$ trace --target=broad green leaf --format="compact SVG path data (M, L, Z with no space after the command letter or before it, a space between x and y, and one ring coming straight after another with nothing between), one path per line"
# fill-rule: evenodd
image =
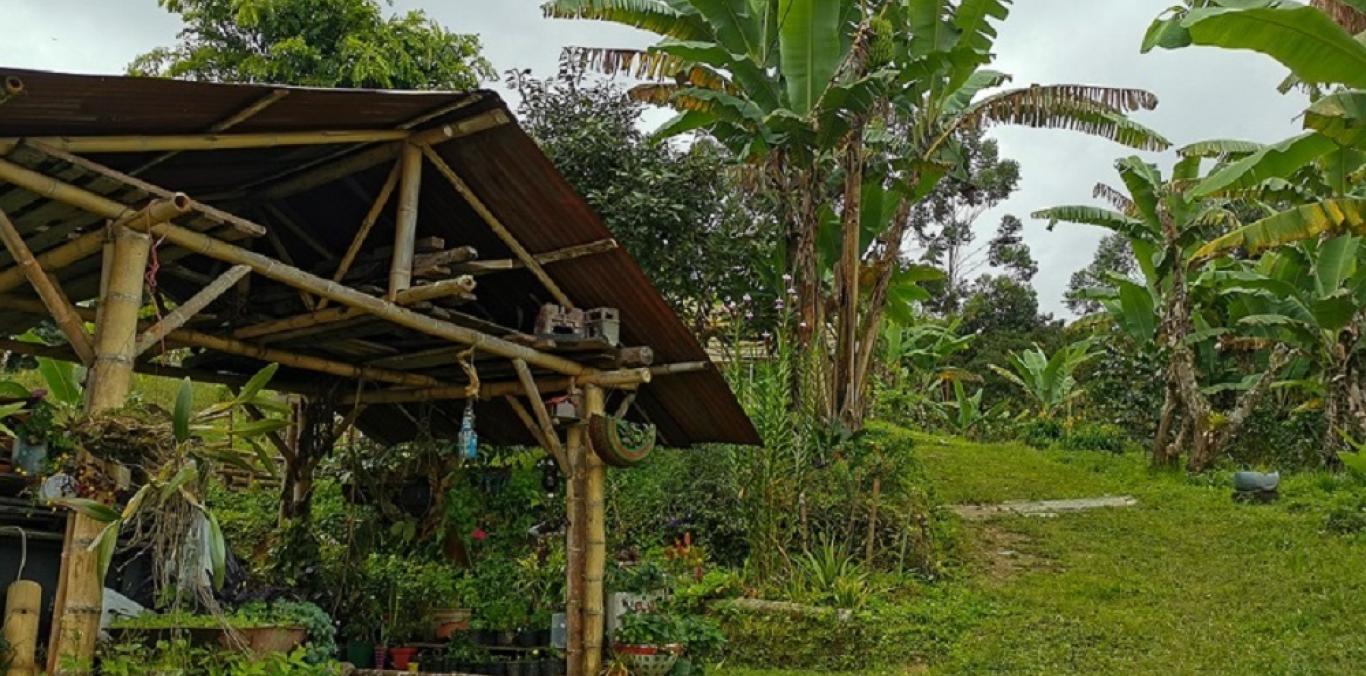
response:
M73 497L65 497L52 499L50 504L66 507L95 520L106 523L115 521L120 518L120 513L114 509L97 501L85 498Z
M1305 127L1316 131L1343 146L1363 146L1366 142L1366 91L1353 90L1334 93L1315 101L1305 112Z
M186 442L190 436L190 424L192 415L193 395L193 384L188 377L183 379L179 388L175 402L172 421L174 437L178 442Z
M142 506L146 498L150 493L152 488L152 484L144 484L127 503L120 516L121 520L127 521L135 517Z
M13 381L0 381L0 398L27 399L32 396L31 391L21 384Z
M1195 252L1192 259L1204 259L1241 247L1254 254L1279 245L1313 238L1325 233L1347 231L1356 234L1366 234L1366 199L1353 199L1328 200L1298 207L1279 213L1224 235L1206 244Z
M847 28L840 24L843 6L847 0L779 0L779 22L781 71L787 84L788 106L799 115L805 116L814 110L815 106L831 83L842 61L842 35Z
M1337 292L1346 280L1356 273L1357 265L1357 256L1360 240L1350 235L1343 235L1324 242L1319 249L1317 258L1314 265L1317 285L1317 295L1325 297Z
M623 24L654 33L681 39L709 39L712 35L703 19L694 12L683 11L679 4L661 0L554 0L541 5L543 13L548 18L577 19L589 19Z
M235 399L238 404L254 401L274 377L280 366L273 362L255 373L241 389Z
M1331 139L1312 131L1264 148L1217 170L1191 191L1194 196L1205 196L1232 189L1252 188L1271 178L1285 178L1316 159L1333 151L1338 147Z
M278 472L275 460L257 440L253 438L247 438L247 442L255 455L260 468L268 473L272 479L278 478Z
M222 589L226 571L226 543L220 525L216 517L212 512L203 511L208 530L208 542L214 590Z
M161 487L160 495L160 499L164 501L188 484L197 480L199 476L199 471L197 463L191 460L180 467L172 477L165 485Z
M668 121L653 133L656 138L667 138L707 127L716 122L717 118L715 114L704 111L687 110L680 113Z
M1142 221L1108 209L1084 205L1068 205L1036 211L1031 216L1036 219L1049 221L1048 227L1050 230L1060 222L1065 222L1102 227L1129 237L1154 240L1158 235Z
M262 436L289 426L290 421L278 418L267 418L265 419L246 422L233 426L232 435L241 438L250 438Z
M87 550L96 554L98 575L98 580L102 583L106 576L114 554L117 550L118 538L123 524L121 520L116 519L109 522L89 545Z
M1178 154L1184 157L1222 157L1232 155L1243 155L1257 152L1263 150L1266 146L1260 143L1233 139L1220 139L1195 142L1177 150Z
M38 357L39 369L49 393L56 401L69 406L77 406L81 403L82 395L82 390L75 374L75 365L70 363Z
M1366 87L1366 46L1356 40L1325 14L1312 6L1282 6L1246 9L1204 9L1192 11L1182 22L1193 44L1252 50L1271 56L1288 68L1303 81L1328 84L1340 83L1355 87Z
M1321 329L1332 332L1339 331L1351 323L1358 310L1358 305L1353 294L1345 289L1334 295L1314 301L1311 308L1315 321Z
M1147 288L1128 282L1123 282L1118 285L1120 304L1123 311L1123 323L1127 332L1136 339L1145 343L1153 341L1157 318L1153 298Z

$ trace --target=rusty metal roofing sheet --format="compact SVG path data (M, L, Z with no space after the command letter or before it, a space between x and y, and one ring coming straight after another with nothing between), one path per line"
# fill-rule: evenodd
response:
M229 85L111 76L71 75L0 67L0 76L16 75L24 81L27 92L0 105L0 137L202 133L282 88L289 93L233 128L230 133L409 128L448 124L507 107L493 92L400 92L287 88L265 85ZM538 254L608 239L612 234L518 125L506 124L437 145L437 152L527 249ZM619 249L548 266L548 273L580 307L616 306L622 312L623 344L651 346L659 364L707 360L707 354L666 303L627 251ZM642 388L637 403L669 444L683 446L706 442L759 443L758 435L719 372L713 370L663 377ZM337 161L338 146L301 146L180 153L138 174L140 179L196 197L240 193L243 186L268 186L302 168ZM274 203L335 258L340 257L392 163L387 162ZM511 257L510 251L428 163L420 202L419 237L440 236L451 245L475 245L483 259ZM469 313L526 332L540 304L551 298L528 272L517 270L480 278L479 299ZM401 407L372 407L360 420L363 430L394 441L412 436L418 414L437 420L432 431L454 434L460 403L431 402ZM43 246L55 246L69 230L92 227L97 223L16 189L0 192L0 204L24 204L15 222ZM301 340L288 348L337 358L371 350L412 351L431 345L431 338L396 329L354 341ZM480 402L480 431L494 441L529 442L523 426L501 402ZM143 194L108 184L59 162L33 160L36 166L133 201ZM327 259L286 229L277 230L281 241L300 267L326 269ZM288 309L272 310L268 299L290 295L264 280L252 286L252 310L288 316ZM135 171L158 153L96 155L91 158L121 171ZM62 271L62 280L74 297L93 294L89 265ZM269 225L261 203L248 199L215 205ZM260 365L249 360L226 356L205 364L218 371L242 373ZM366 248L392 243L391 218L384 216ZM164 289L181 300L197 288L192 282L165 277ZM214 263L193 256L183 262L192 273L211 274ZM280 377L306 383L315 375L285 369Z

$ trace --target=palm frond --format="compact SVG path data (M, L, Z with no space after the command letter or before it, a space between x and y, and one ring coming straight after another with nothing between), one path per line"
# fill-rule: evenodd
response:
M1137 217L1137 208L1133 201L1123 192L1105 183L1097 183L1093 189L1093 198L1103 199L1107 202L1116 210L1130 217Z
M563 59L580 63L586 68L609 76L624 74L637 79L648 80L667 80L690 76L695 67L687 62L672 55L648 50L610 48L572 47L564 48Z
M702 18L694 13L684 13L672 4L663 0L553 0L542 5L543 15L548 18L594 20L616 23L678 39L711 39L711 32Z
M1248 141L1232 139L1218 139L1193 143L1176 150L1181 157L1220 158L1225 158L1236 155L1244 155L1261 151L1266 147L1264 144Z
M1253 253L1284 244L1314 238L1325 233L1345 230L1358 234L1366 233L1366 199L1353 198L1327 200L1287 210L1233 231L1202 246L1192 257L1197 260L1209 258L1230 250L1241 248Z

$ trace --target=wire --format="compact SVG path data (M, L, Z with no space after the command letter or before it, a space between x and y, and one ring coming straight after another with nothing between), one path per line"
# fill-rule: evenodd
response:
M23 572L26 566L27 550L27 533L22 527L14 526L0 526L0 531L7 530L15 530L21 535L21 555L16 581L22 580Z

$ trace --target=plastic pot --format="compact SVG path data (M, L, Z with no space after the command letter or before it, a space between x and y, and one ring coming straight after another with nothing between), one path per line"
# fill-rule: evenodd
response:
M374 667L374 661L375 651L374 646L366 643L352 641L346 644L345 653L345 661L352 664L359 669L366 669Z

